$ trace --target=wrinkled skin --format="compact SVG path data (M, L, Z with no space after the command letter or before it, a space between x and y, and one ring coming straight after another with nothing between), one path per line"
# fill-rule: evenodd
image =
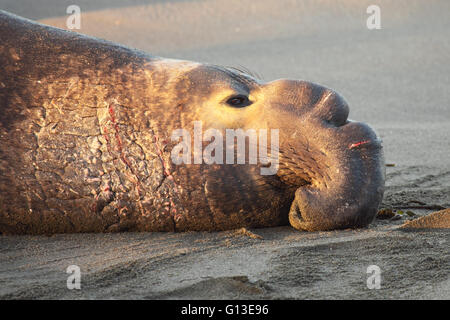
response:
M336 93L321 86L303 81L279 80L266 83L234 69L190 62L158 58L108 42L45 26L0 11L0 109L0 232L4 234L86 232L223 230L241 227L265 227L290 224L296 229L313 231L366 226L374 218L384 190L384 165L381 145L375 134L366 124L348 121L348 104ZM260 175L261 164L188 164L174 165L169 154L177 142L170 139L173 130L183 128L192 131L194 121L202 121L203 129L279 129L279 169L275 175ZM235 108L226 103L227 99L237 94L248 96L249 106Z

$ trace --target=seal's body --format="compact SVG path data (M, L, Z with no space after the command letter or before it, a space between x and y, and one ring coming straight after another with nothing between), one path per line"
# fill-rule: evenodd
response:
M317 230L365 226L372 220L383 195L384 183L384 167L381 146L373 131L365 124L347 121L348 107L340 96L327 88L303 81L281 80L265 83L237 70L212 65L154 57L119 45L43 25L0 11L0 166L0 233L55 233L74 232L222 230L240 227L267 227L291 223L296 229ZM215 164L198 163L175 165L170 156L176 143L171 140L172 132L181 128L192 131L195 122L201 122L204 130L214 128L223 132L227 129L279 130L279 166L275 175L260 175L261 164Z

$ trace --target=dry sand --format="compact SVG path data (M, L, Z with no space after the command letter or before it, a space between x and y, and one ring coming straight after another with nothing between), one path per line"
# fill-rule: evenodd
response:
M450 86L450 2L425 0L376 1L381 7L382 30L368 30L366 7L374 1L347 0L343 1L246 0L176 1L68 1L46 0L32 1L0 0L0 8L55 26L64 27L66 5L79 3L83 12L81 32L118 42L166 57L195 60L233 66L244 66L258 73L266 80L281 78L305 79L323 84L340 92L349 103L353 119L368 122L378 131L384 142L386 161L396 165L387 169L387 190L382 207L395 207L411 210L419 217L433 211L414 208L419 206L450 207L450 103L448 94ZM55 235L51 237L33 236L0 236L0 298L97 298L154 299L177 298L306 298L450 299L450 279L449 230L441 229L408 231L397 227L416 216L397 215L398 220L377 220L366 229L303 234L288 227L250 230L263 238L251 237L245 232L193 233L152 233ZM66 267L73 264L80 266L82 273L82 289L73 291L66 289ZM369 290L366 285L368 266L374 264L382 268L381 290Z

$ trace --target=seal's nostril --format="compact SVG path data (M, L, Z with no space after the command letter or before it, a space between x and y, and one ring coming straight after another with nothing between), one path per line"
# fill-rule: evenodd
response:
M302 214L298 205L296 205L295 208L295 215L296 215L298 219L303 220Z
M302 213L299 206L298 201L294 200L291 206L289 214L289 222L291 226L298 230L303 230L305 221L302 216Z

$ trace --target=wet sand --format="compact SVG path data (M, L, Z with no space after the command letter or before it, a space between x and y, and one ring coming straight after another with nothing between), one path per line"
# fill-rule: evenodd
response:
M287 1L214 0L208 1L128 1L79 1L83 14L80 32L118 42L161 56L245 67L259 74L265 80L284 78L306 79L331 87L344 96L350 106L350 118L370 123L383 139L386 162L396 166L387 167L387 188L382 207L413 211L416 216L398 215L398 220L376 220L367 229L308 233L301 233L289 227L250 230L263 238L252 238L232 231L213 233L168 233L88 234L44 236L0 236L0 298L39 298L60 299L96 298L107 299L226 298L373 299L450 299L449 229L415 230L397 229L405 222L430 213L435 208L450 207L450 80L449 1L378 1L381 8L381 30L366 29L367 7L372 1ZM65 3L54 0L23 2L4 0L0 8L58 27L65 27ZM66 267L73 264L80 266L82 273L82 289L74 291L66 288ZM381 290L369 290L366 285L368 265L379 265L382 272Z

